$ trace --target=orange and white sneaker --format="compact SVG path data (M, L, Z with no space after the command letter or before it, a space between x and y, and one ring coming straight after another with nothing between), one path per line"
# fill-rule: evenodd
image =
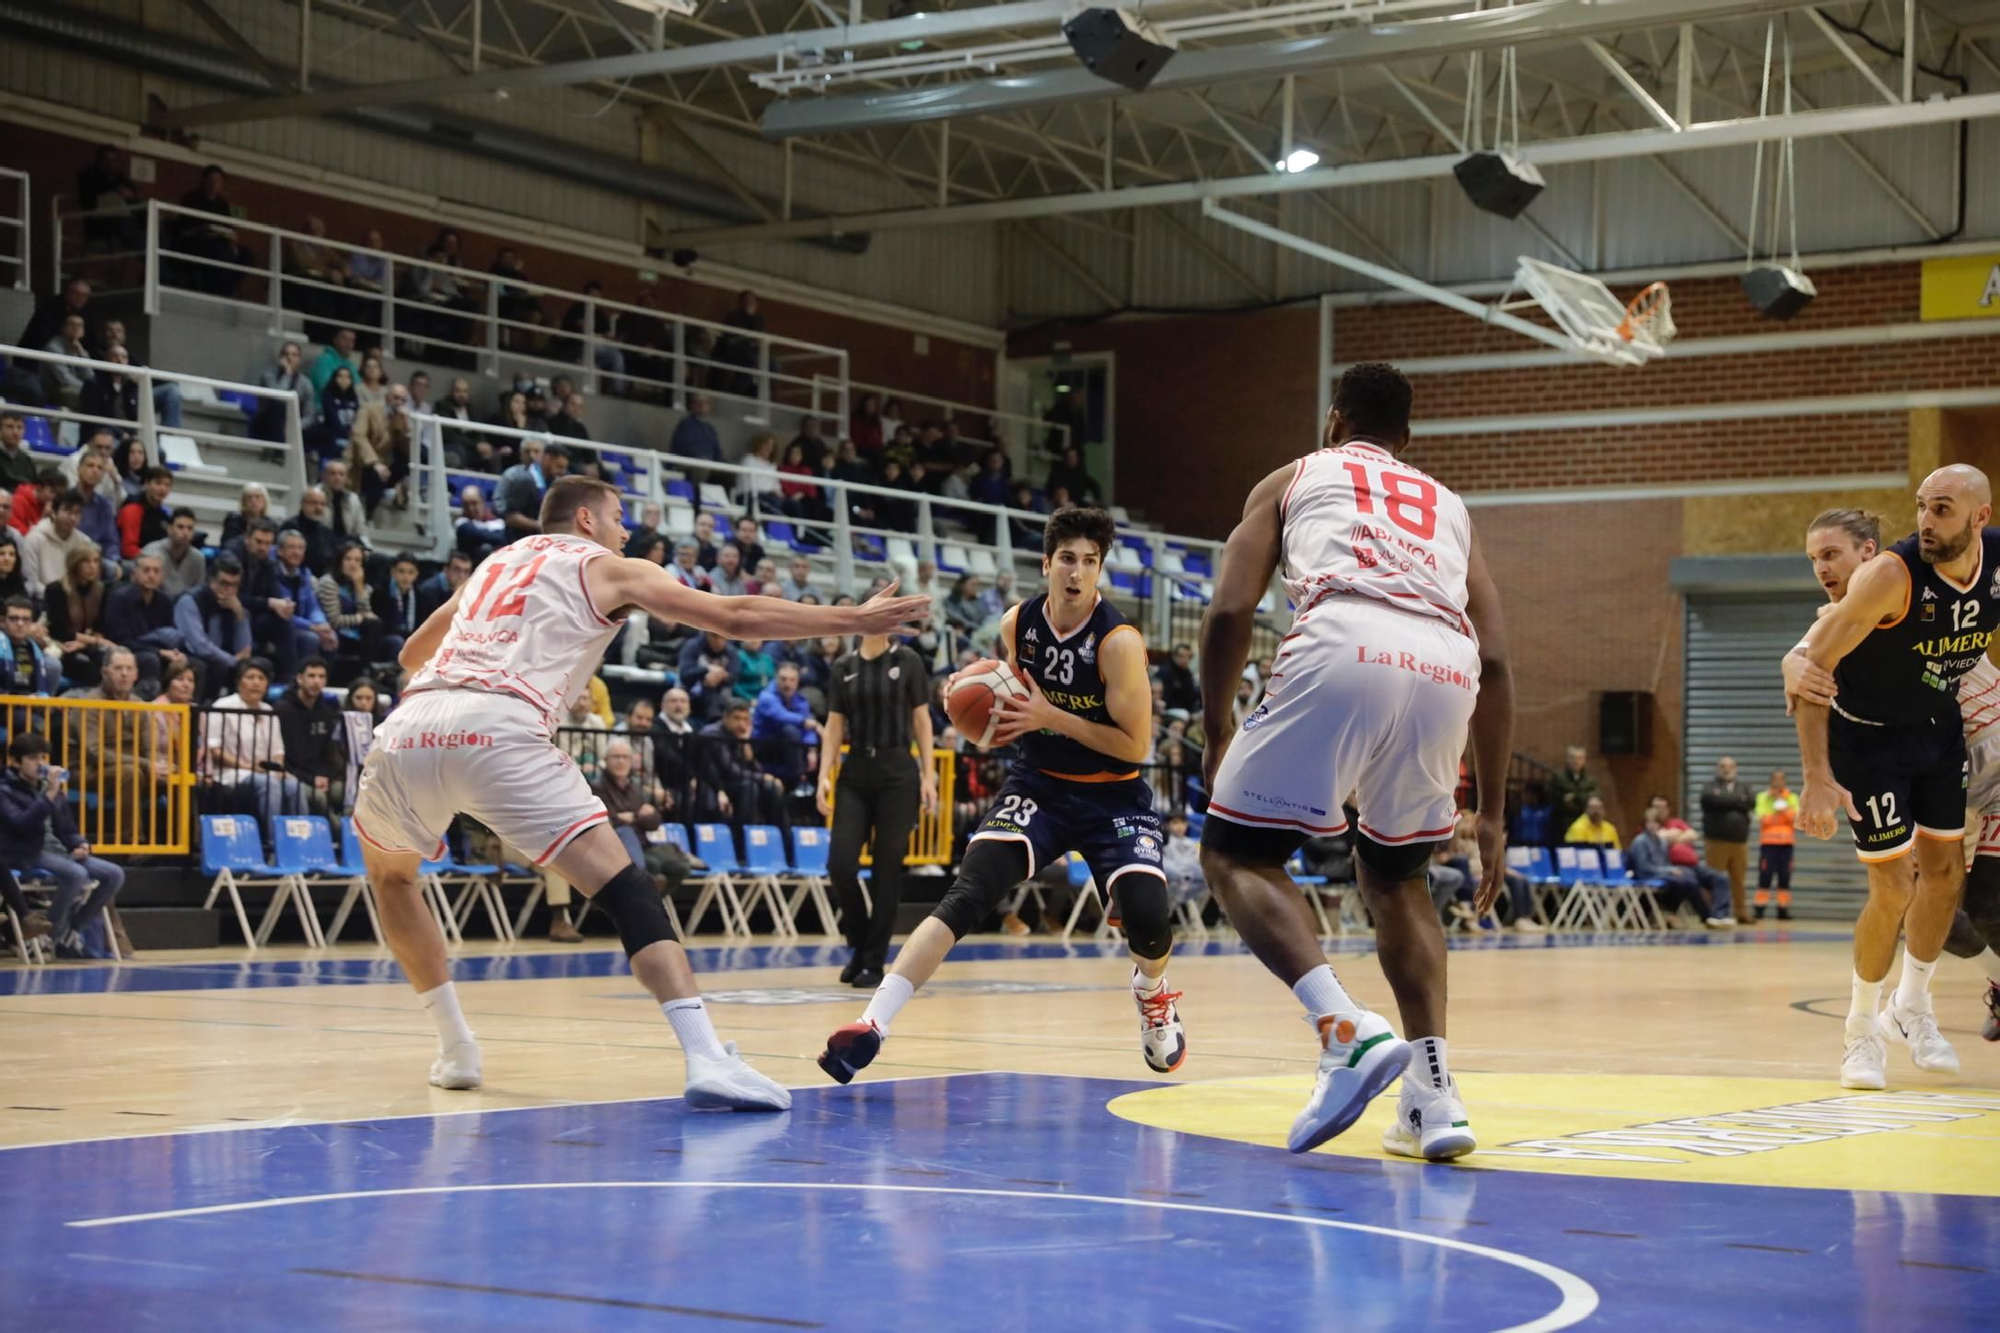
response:
M1322 1046L1314 1090L1307 1104L1295 1120L1288 1137L1288 1148L1295 1153L1307 1152L1340 1134L1357 1120L1370 1102L1400 1076L1411 1059L1412 1047L1396 1036L1385 1018L1368 1010L1321 1015L1314 1021Z
M1187 1056L1184 1029L1178 1015L1176 1003L1182 992L1166 990L1163 983L1154 991L1142 989L1147 979L1135 968L1133 974L1133 995L1138 1012L1143 1056L1148 1066L1156 1072L1173 1072L1181 1066Z

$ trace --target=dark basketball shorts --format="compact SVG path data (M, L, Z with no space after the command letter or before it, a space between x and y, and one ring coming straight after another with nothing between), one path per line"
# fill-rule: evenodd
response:
M1919 835L1952 841L1963 838L1967 806L1967 758L1962 729L1956 718L1931 724L1871 725L1835 713L1829 719L1829 756L1835 780L1849 792L1861 819L1851 824L1858 857L1864 862L1887 861L1908 852Z
M1148 784L1140 778L1103 782L1071 781L1034 771L1012 771L978 830L970 837L973 842L994 840L1021 843L1028 852L1030 878L1072 851L1080 854L1100 889L1108 896L1120 877L1138 871L1162 876L1163 837Z

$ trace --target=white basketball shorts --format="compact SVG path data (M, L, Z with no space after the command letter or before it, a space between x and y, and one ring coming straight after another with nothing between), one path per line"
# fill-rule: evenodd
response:
M1358 812L1361 831L1385 846L1439 840L1451 835L1456 821L1455 789L1479 682L1479 657L1475 641L1440 621L1353 596L1329 596L1300 616L1280 648L1266 697L1246 720L1222 759L1209 812L1245 826L1295 830L1319 836L1346 830L1342 805L1351 800Z
M571 758L553 745L539 710L511 695L441 688L407 697L378 731L362 770L355 808L356 832L380 850L439 856L443 832L460 812L478 821L542 865L587 829L608 819L607 811Z
M1968 821L1977 821L1975 856L2000 856L2000 737L1991 737L1967 749L1967 799Z

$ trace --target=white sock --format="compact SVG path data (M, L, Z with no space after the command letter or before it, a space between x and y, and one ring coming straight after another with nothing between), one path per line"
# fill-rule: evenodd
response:
M1973 960L1982 967L1989 980L2000 982L2000 953L1996 953L1995 949L1989 946Z
M1894 1007L1909 1013L1930 1012L1929 987L1931 976L1936 966L1936 960L1927 963L1918 961L1906 949L1903 956L1903 966L1892 1001Z
M1867 982L1856 972L1852 978L1850 1011L1846 1021L1846 1037L1850 1041L1873 1032L1880 1006L1880 999L1885 980Z
M873 1023L885 1038L891 1024L901 1009L913 996L915 988L904 976L892 972L885 976L872 997L862 1017L862 1021Z
M1346 992L1327 964L1322 964L1305 974L1292 987L1294 993L1306 1010L1309 1017L1315 1019L1332 1013L1361 1011L1363 1007Z
M447 981L432 990L419 993L419 999L431 1016L436 1027L441 1052L459 1043L473 1043L474 1035L464 1019L452 981Z
M661 1005L662 1011L672 1026L685 1055L710 1059L725 1059L727 1054L699 997L687 997L666 1002Z
M1449 1073L1446 1061L1446 1039L1439 1037L1425 1037L1412 1039L1413 1055L1405 1077L1406 1084L1414 1079L1438 1091L1443 1091L1449 1086Z
M1132 976L1132 987L1135 993L1148 997L1156 995L1165 989L1164 971L1157 977L1148 978L1135 964Z

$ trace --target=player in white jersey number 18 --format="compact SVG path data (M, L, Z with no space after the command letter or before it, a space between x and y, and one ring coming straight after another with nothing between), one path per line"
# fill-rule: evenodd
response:
M820 607L762 597L723 597L687 589L657 564L621 556L627 537L618 490L592 478L562 478L549 488L540 515L542 533L495 552L406 642L399 662L414 675L405 699L381 730L364 769L356 805L356 826L386 939L436 1025L440 1045L430 1082L446 1089L479 1087L482 1058L451 983L445 943L418 889L421 860L433 856L452 817L465 813L558 872L606 911L619 932L634 975L661 1005L687 1058L686 1102L701 1109L786 1109L790 1093L750 1067L718 1039L651 877L633 863L575 765L552 744L553 726L590 681L627 610L746 640L817 638L824 635L918 633L929 618L929 598L893 596L894 586L857 608Z
M1503 880L1505 779L1513 724L1512 689L1498 600L1459 497L1397 457L1409 442L1410 384L1393 366L1366 363L1348 369L1336 390L1322 449L1270 474L1252 493L1227 544L1200 640L1209 807L1201 847L1205 880L1258 960L1293 989L1319 1034L1321 1050L1316 1088L1288 1138L1292 1151L1306 1151L1342 1132L1408 1066L1397 1113L1382 1139L1389 1152L1435 1160L1469 1153L1476 1143L1445 1059L1445 939L1425 881L1432 850L1455 831L1458 771L1470 729L1478 787L1479 911L1488 910ZM1356 859L1362 893L1376 924L1379 955L1411 1043L1345 991L1326 962L1301 895L1283 867L1308 835L1344 832L1348 800L1357 807ZM1232 735L1232 692L1249 650L1255 608L1280 566L1297 614L1278 655L1265 699Z

